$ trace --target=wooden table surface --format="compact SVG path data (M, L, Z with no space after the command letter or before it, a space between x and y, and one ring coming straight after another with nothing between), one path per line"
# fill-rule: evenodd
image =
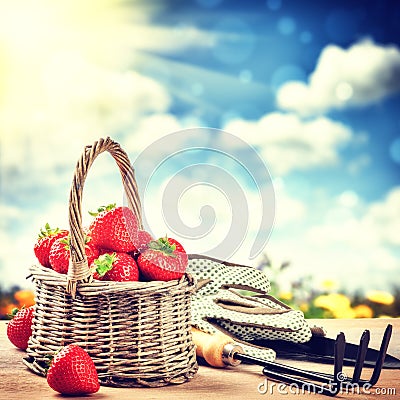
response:
M124 389L105 387L101 387L99 392L90 396L93 400L110 399L128 400L139 399L171 399L175 400L186 399L243 399L247 400L268 398L291 399L299 398L320 399L327 399L327 396L312 393L300 394L291 393L289 388L272 381L267 381L262 374L262 368L257 366L241 365L224 369L216 369L201 365L197 374L191 381L181 385L168 386L160 388L140 388ZM22 362L25 352L17 349L9 342L6 333L6 321L0 321L0 400L20 399L33 400L59 399L64 398L55 392L48 386L45 378L36 375L28 370ZM361 334L364 329L370 329L371 333L370 347L378 347L387 324L391 323L394 329L392 338L389 348L389 354L400 358L400 319L360 319L358 320L314 320L309 322L324 326L328 330L328 337L336 337L337 332L344 331L348 342L357 343ZM373 398L392 399L400 398L400 370L383 370L378 384L367 393L352 394L340 393L335 398L358 399L369 399ZM332 372L332 366L306 362L277 360L294 366L317 371ZM372 370L365 368L363 378L369 378ZM345 371L351 376L351 367L345 367Z

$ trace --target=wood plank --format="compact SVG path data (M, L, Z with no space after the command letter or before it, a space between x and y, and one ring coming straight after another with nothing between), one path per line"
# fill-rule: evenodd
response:
M90 398L97 399L118 399L122 400L143 399L163 399L167 400L196 399L244 399L248 400L268 398L289 399L299 398L298 394L290 393L289 388L272 381L266 381L261 372L261 367L244 365L222 369L215 369L200 364L199 372L193 380L181 385L158 388L139 388L129 389L102 387L99 392ZM39 400L60 399L59 395L48 386L45 378L40 377L29 371L22 362L25 353L13 347L6 337L6 321L0 321L0 399L8 400L19 399ZM340 331L345 332L347 341L357 343L363 329L371 329L371 347L378 347L387 323L391 323L394 328L392 340L389 349L389 353L400 358L400 319L360 319L358 320L314 320L309 322L324 326L328 332L328 336L333 337ZM349 394L340 394L337 398L360 399L368 399L373 398L392 399L399 398L400 390L400 370L384 370L377 386L371 389L371 393ZM306 362L284 361L285 363L302 368L326 372L331 372L331 366ZM328 398L318 394L300 394L299 396L315 400ZM369 378L372 369L367 369L362 377ZM377 395L379 391L390 391L397 393ZM346 372L351 374L351 368L346 367ZM259 390L267 392L262 394Z

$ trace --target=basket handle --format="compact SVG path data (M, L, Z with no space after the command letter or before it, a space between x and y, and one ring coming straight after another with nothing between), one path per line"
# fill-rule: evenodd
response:
M85 180L89 169L98 155L106 151L110 153L118 165L121 175L124 188L128 203L128 207L134 212L138 219L139 228L142 228L141 205L134 170L125 151L120 146L118 143L108 137L105 139L100 139L90 146L86 146L82 155L77 163L70 192L69 207L70 243L70 262L68 270L66 292L75 297L77 281L90 282L92 278L88 265L85 250L85 241L82 224L82 193Z

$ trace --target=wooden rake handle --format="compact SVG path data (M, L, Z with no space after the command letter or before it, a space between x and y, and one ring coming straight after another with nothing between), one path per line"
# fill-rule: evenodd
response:
M207 333L192 327L192 337L196 347L196 355L202 358L211 366L219 368L225 367L229 365L235 366L240 364L240 360L235 359L234 356L237 353L243 353L242 348L238 345L228 336L222 333L210 334Z

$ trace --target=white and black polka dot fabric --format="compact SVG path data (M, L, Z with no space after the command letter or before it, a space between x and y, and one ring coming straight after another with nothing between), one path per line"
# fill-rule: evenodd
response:
M293 310L269 294L270 288L270 283L265 273L252 267L237 265L202 256L191 255L189 259L188 272L198 281L198 289L192 299L192 322L197 328L209 333L215 333L218 329L223 331L237 340L245 347L245 351L249 354L271 360L275 359L275 353L270 349L263 349L248 345L248 340L263 338L272 340L281 339L301 343L307 342L312 336L311 330L306 321L302 312Z

